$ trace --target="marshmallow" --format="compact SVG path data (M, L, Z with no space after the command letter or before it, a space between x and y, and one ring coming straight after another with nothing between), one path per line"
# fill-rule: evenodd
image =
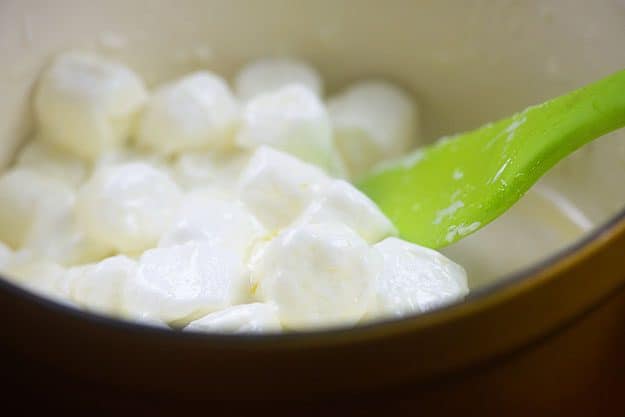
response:
M375 243L386 237L397 235L397 231L390 221L370 199L350 184L342 180L334 180L331 184L323 189L319 198L311 203L297 220L299 224L312 223L340 223L346 225L356 232L369 243Z
M279 332L281 327L277 314L277 310L274 305L265 303L252 303L234 306L212 313L190 323L184 330L189 331L217 333L256 333Z
M136 272L137 262L127 257L121 255L108 258L98 263L71 268L66 272L70 279L70 298L78 305L85 309L97 312L118 315L122 314L125 298L126 287Z
M16 283L40 295L52 298L56 301L66 304L71 304L69 301L69 281L65 269L56 263L43 260L32 261L29 255L22 259L16 259L8 265L5 272L7 276L12 277Z
M390 237L375 245L375 249L382 255L384 265L382 273L378 275L376 282L377 306L375 310L375 315L388 316L402 316L413 313L424 312L460 299L468 293L466 274L463 268L436 251L407 242L396 238Z
M266 245L255 255L251 264L251 279L255 294L262 301L275 303L278 308L280 320L283 326L291 329L338 325L353 325L364 316L373 301L375 277L381 267L381 260L378 253L353 231L344 225L327 223L329 224L310 224L294 227L285 231Z
M87 167L84 161L72 155L67 153L56 147L40 140L33 140L26 144L17 155L15 167L29 169L45 177L52 178L66 183L73 187L79 186L84 180L87 174Z
M143 83L135 73L119 63L103 59L90 54L72 52L58 56L47 71L41 77L35 95L35 110L42 138L51 142L83 158L92 159L104 151L122 146L129 136L136 115L143 105L147 96Z
M273 92L289 85L298 84L306 87L320 97L322 90L322 82L321 78L314 68L304 62L293 59L285 58L266 58L257 60L246 66L238 72L235 78L235 89L238 96L241 100L247 100L264 93Z
M201 188L209 186L220 189L226 193L234 189L240 173L248 162L249 158L248 154L243 152L231 153L220 153L209 151L205 152L189 152L181 154L176 160L173 165L173 174L178 183L185 189Z
M74 195L71 189L61 182L44 177L30 170L22 169L15 169L5 173L0 179L0 223L0 239L14 249L18 249L22 247L37 217L44 214L46 209L55 211L69 206L73 203Z
M51 178L45 177L28 169L18 168L5 173L0 179L0 239L14 249L27 248L45 259L63 264L69 264L92 260L106 253L108 248L91 241L76 226L74 218L74 208L76 199L74 191L66 184Z
M95 161L93 169L95 171L99 169L135 162L142 163L147 163L162 171L170 171L170 163L167 157L141 151L134 148L123 148L110 151L108 151L100 155Z
M96 171L80 190L77 205L77 216L79 224L89 237L98 242L108 245L124 253L133 253L155 246L158 240L169 225L174 216L181 198L181 193L178 187L167 174L146 163L133 162L105 167Z
M293 155L304 161L317 165L330 173L335 173L340 170L341 164L337 158L337 153L334 147L330 122L325 107L318 97L314 92L300 85L290 85L271 93L261 94L247 103L244 109L242 117L242 124L236 138L238 144L245 149L253 149L262 145L267 145Z
M240 178L239 187L240 198L250 212L270 231L288 226L314 198L318 196L323 188L330 180L323 172L314 166L304 163L293 157L267 147L261 147L254 153Z
M4 270L6 267L10 262L14 254L13 250L6 245L4 243L0 242L0 270Z
M169 323L185 324L206 314L245 301L249 296L249 274L239 254L231 250L206 242L190 242L180 245L148 250L140 257L138 271L129 285L126 295L126 309L131 316L156 318Z
M228 201L206 192L196 191L185 197L170 227L161 238L159 246L164 247L182 244L192 241L203 241L229 248L245 256L252 242L264 234L264 229L261 225L245 208L241 203L234 201Z
M223 79L206 71L194 73L162 87L155 92L148 102L141 118L136 140L139 145L162 154L172 154L187 150L206 148L225 148L231 146L234 130L238 120L238 104Z
M418 131L417 108L412 98L392 84L378 81L367 81L356 84L340 94L330 99L327 105L337 146L352 176L356 177L362 175L380 161L400 156L416 144Z
M369 81L356 84L323 104L321 78L308 64L292 59L259 59L241 70L235 78L236 98L222 78L207 71L196 72L158 88L149 98L140 78L121 64L74 51L57 57L41 78L35 92L35 114L40 127L36 137L17 154L14 168L0 177L0 269L22 286L87 310L145 323L200 332L227 333L254 333L355 324L382 316L399 316L426 311L461 298L468 292L465 270L437 252L394 238L398 231L374 203L349 183L332 177L360 176L382 160L399 156L413 146L418 130L417 107L410 97L389 83Z
M28 235L23 244L23 248L47 260L56 262L62 265L67 266L100 260L110 254L113 250L110 246L94 240L85 234L77 224L75 216L75 197L66 205L55 207L51 206L42 208L32 225Z

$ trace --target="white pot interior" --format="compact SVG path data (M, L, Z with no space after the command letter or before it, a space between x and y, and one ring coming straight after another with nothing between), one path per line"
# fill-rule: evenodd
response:
M3 63L0 69L0 153L3 164L9 164L13 150L30 132L29 96L36 77L52 55L68 48L87 48L120 59L136 69L151 84L200 68L208 68L227 75L246 61L262 55L293 55L308 60L320 69L332 90L360 77L378 75L390 78L411 89L420 101L424 135L427 140L480 125L625 67L625 2L613 0L552 0L510 1L506 0L436 1L344 1L321 0L312 2L277 0L152 1L8 0L0 1L0 47ZM467 268L473 288L535 263L601 224L625 205L625 192L618 191L625 181L625 137L617 133L592 144L561 163L509 213L478 233L445 250L449 255Z

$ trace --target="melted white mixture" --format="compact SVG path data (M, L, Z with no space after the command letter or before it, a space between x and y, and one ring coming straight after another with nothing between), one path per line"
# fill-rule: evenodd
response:
M403 154L415 145L417 133L417 108L412 98L392 84L374 79L360 82L325 100L320 75L307 64L291 59L262 59L244 67L234 79L234 94L225 79L207 71L193 73L148 92L141 78L126 66L87 53L71 52L58 56L42 76L35 91L34 107L38 123L38 134L21 149L12 168L0 176L0 267L4 274L26 287L74 306L127 319L205 332L270 332L336 325L353 325L380 317L399 316L426 311L464 296L468 291L464 269L437 252L398 239L394 226L366 196L344 180L368 171L376 163Z

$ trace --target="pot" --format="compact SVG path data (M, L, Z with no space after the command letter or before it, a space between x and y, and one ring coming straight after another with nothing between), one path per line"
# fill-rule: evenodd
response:
M351 328L266 336L241 336L188 334L128 323L72 309L27 292L5 280L0 280L0 320L5 374L15 382L6 399L18 398L11 393L36 392L41 401L14 404L24 407L80 411L95 404L110 412L117 410L168 414L204 404L208 399L305 399L314 413L329 411L366 414L395 413L508 415L613 412L620 416L619 403L604 400L622 384L625 311L625 192L618 192L625 180L625 144L622 132L617 132L586 147L562 162L507 214L488 227L445 252L468 268L472 292L464 301L422 315ZM310 61L321 70L330 92L364 76L385 76L410 89L420 101L423 136L428 140L475 127L624 68L625 2L613 0L521 1L330 1L153 1L5 0L0 3L0 49L4 58L0 71L0 160L5 167L19 143L32 132L30 96L37 75L53 55L68 48L92 49L130 64L152 85L202 67L227 75L252 58L270 55L293 55ZM235 402L224 410L257 410L263 406ZM301 412L301 407L283 405L270 411Z

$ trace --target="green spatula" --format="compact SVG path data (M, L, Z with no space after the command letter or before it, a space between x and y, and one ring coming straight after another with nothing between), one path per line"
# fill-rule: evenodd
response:
M486 125L476 130L443 139L400 160L382 167L364 178L358 185L389 217L399 230L402 238L432 248L444 247L485 226L507 210L548 170L560 160L585 144L609 132L625 126L625 70L573 92L529 108L506 119Z

